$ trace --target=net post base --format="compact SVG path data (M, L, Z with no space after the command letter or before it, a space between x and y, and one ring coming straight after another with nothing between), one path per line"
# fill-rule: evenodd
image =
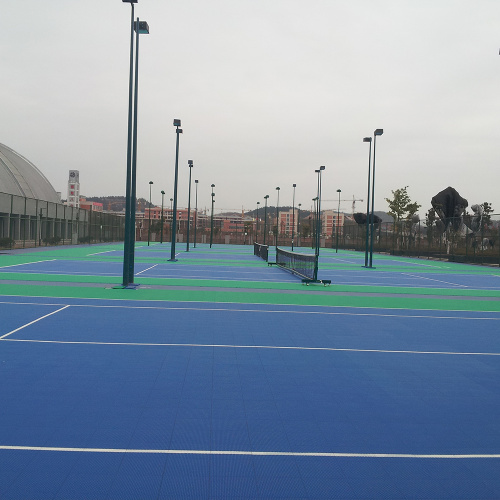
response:
M331 285L331 280L320 280L306 279L302 279L302 283L306 285L307 286L312 283L319 283L325 285L323 286Z

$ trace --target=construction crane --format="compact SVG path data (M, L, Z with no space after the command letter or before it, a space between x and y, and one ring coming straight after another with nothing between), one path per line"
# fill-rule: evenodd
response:
M350 199L340 199L340 201L344 202L346 201L350 201L352 202L352 215L354 215L355 211L355 205L357 201L362 202L365 200L361 199L357 199L356 200L355 195L353 195L352 200ZM326 202L338 202L339 200L337 199L329 199L325 200L322 201Z

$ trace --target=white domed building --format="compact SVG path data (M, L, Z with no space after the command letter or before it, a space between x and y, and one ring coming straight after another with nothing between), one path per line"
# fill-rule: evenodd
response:
M124 233L124 218L114 214L97 213L79 207L62 204L60 197L43 173L30 161L6 145L0 144L0 248L22 248L42 245L86 243L108 241L123 241Z
M0 144L0 192L7 194L55 203L62 202L51 184L38 168L21 155L5 145Z

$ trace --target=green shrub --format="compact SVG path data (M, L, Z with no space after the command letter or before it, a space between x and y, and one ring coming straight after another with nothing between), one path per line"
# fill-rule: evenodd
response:
M1 237L0 240L0 248L10 248L14 245L14 241L12 238L8 237Z

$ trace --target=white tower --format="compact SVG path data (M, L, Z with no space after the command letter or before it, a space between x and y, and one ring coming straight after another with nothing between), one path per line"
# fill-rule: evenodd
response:
M78 208L80 207L80 190L79 175L79 171L75 170L70 170L69 173L68 188L67 201L67 205Z

